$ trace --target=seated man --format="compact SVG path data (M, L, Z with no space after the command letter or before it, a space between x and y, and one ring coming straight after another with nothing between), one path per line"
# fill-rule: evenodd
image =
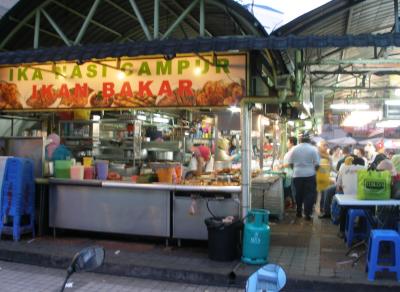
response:
M349 194L353 195L357 194L357 171L362 169L366 169L365 163L363 159L359 157L355 156L350 156L345 160L345 164L341 166L337 178L337 186L336 190L338 193Z
M335 194L357 194L357 171L360 169L366 169L365 163L363 159L354 155L351 155L346 158L344 162L341 166L338 173L337 178L336 184L330 187L325 190L321 199L321 214L318 218L331 218L331 207L332 199Z

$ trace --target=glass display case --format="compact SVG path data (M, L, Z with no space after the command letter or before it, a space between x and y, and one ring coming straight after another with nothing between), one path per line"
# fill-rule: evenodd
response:
M99 131L98 142L95 146L94 157L97 159L103 159L115 161L132 162L135 160L140 159L141 143L141 122L136 120L126 120L104 119L99 122Z

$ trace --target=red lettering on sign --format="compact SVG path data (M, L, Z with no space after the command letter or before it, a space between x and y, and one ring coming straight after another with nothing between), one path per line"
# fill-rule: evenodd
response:
M77 83L75 84L74 97L76 98L87 97L89 94L88 89L88 85L87 83L83 83L82 87L81 85Z
M146 93L146 96L153 96L153 94L150 88L150 86L153 81L149 81L143 82L144 81L139 81L139 93L138 93L140 97L143 97Z
M192 81L190 80L179 80L178 92L179 96L192 96L194 95L193 91L191 87L192 87Z
M42 85L41 92L41 97L45 99L47 99L45 98L52 99L53 97L53 91L52 89L53 85Z
M164 95L168 96L172 96L172 90L170 84L168 80L164 80L161 85L160 88L159 93L158 91L158 96L162 96Z
M34 85L32 87L32 99L36 99L38 97L37 94L37 87L38 86Z
M133 97L133 95L131 87L129 82L124 82L121 88L120 95L122 97Z
M109 98L115 95L114 84L115 83L109 82L105 82L104 81L103 86L102 94L104 98Z
M60 97L69 98L70 96L70 92L67 86L67 84L62 84L59 91L59 95Z

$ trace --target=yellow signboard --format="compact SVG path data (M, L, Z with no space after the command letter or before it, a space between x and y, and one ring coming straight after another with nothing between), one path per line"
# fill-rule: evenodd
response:
M48 64L33 66L6 67L0 68L0 109L15 110L30 110L84 108L134 108L157 107L184 107L225 106L237 104L245 94L246 64L246 55L227 55L219 57L215 60L205 57L178 57L168 60L162 58L87 62L83 64L70 63Z

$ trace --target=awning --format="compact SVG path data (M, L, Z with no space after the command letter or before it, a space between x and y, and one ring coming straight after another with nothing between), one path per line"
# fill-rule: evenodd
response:
M267 38L259 37L245 37L239 36L207 38L199 38L184 40L162 40L118 44L120 43L110 43L80 46L61 47L46 49L4 52L0 53L0 65L12 65L26 63L39 63L61 61L74 61L81 63L94 59L129 57L135 57L149 55L163 55L172 58L175 54L184 53L243 51L270 49L282 50L292 48L357 47L377 47L400 46L400 33L388 33L379 35L366 34L364 35L326 36L295 36L279 37L271 36Z

